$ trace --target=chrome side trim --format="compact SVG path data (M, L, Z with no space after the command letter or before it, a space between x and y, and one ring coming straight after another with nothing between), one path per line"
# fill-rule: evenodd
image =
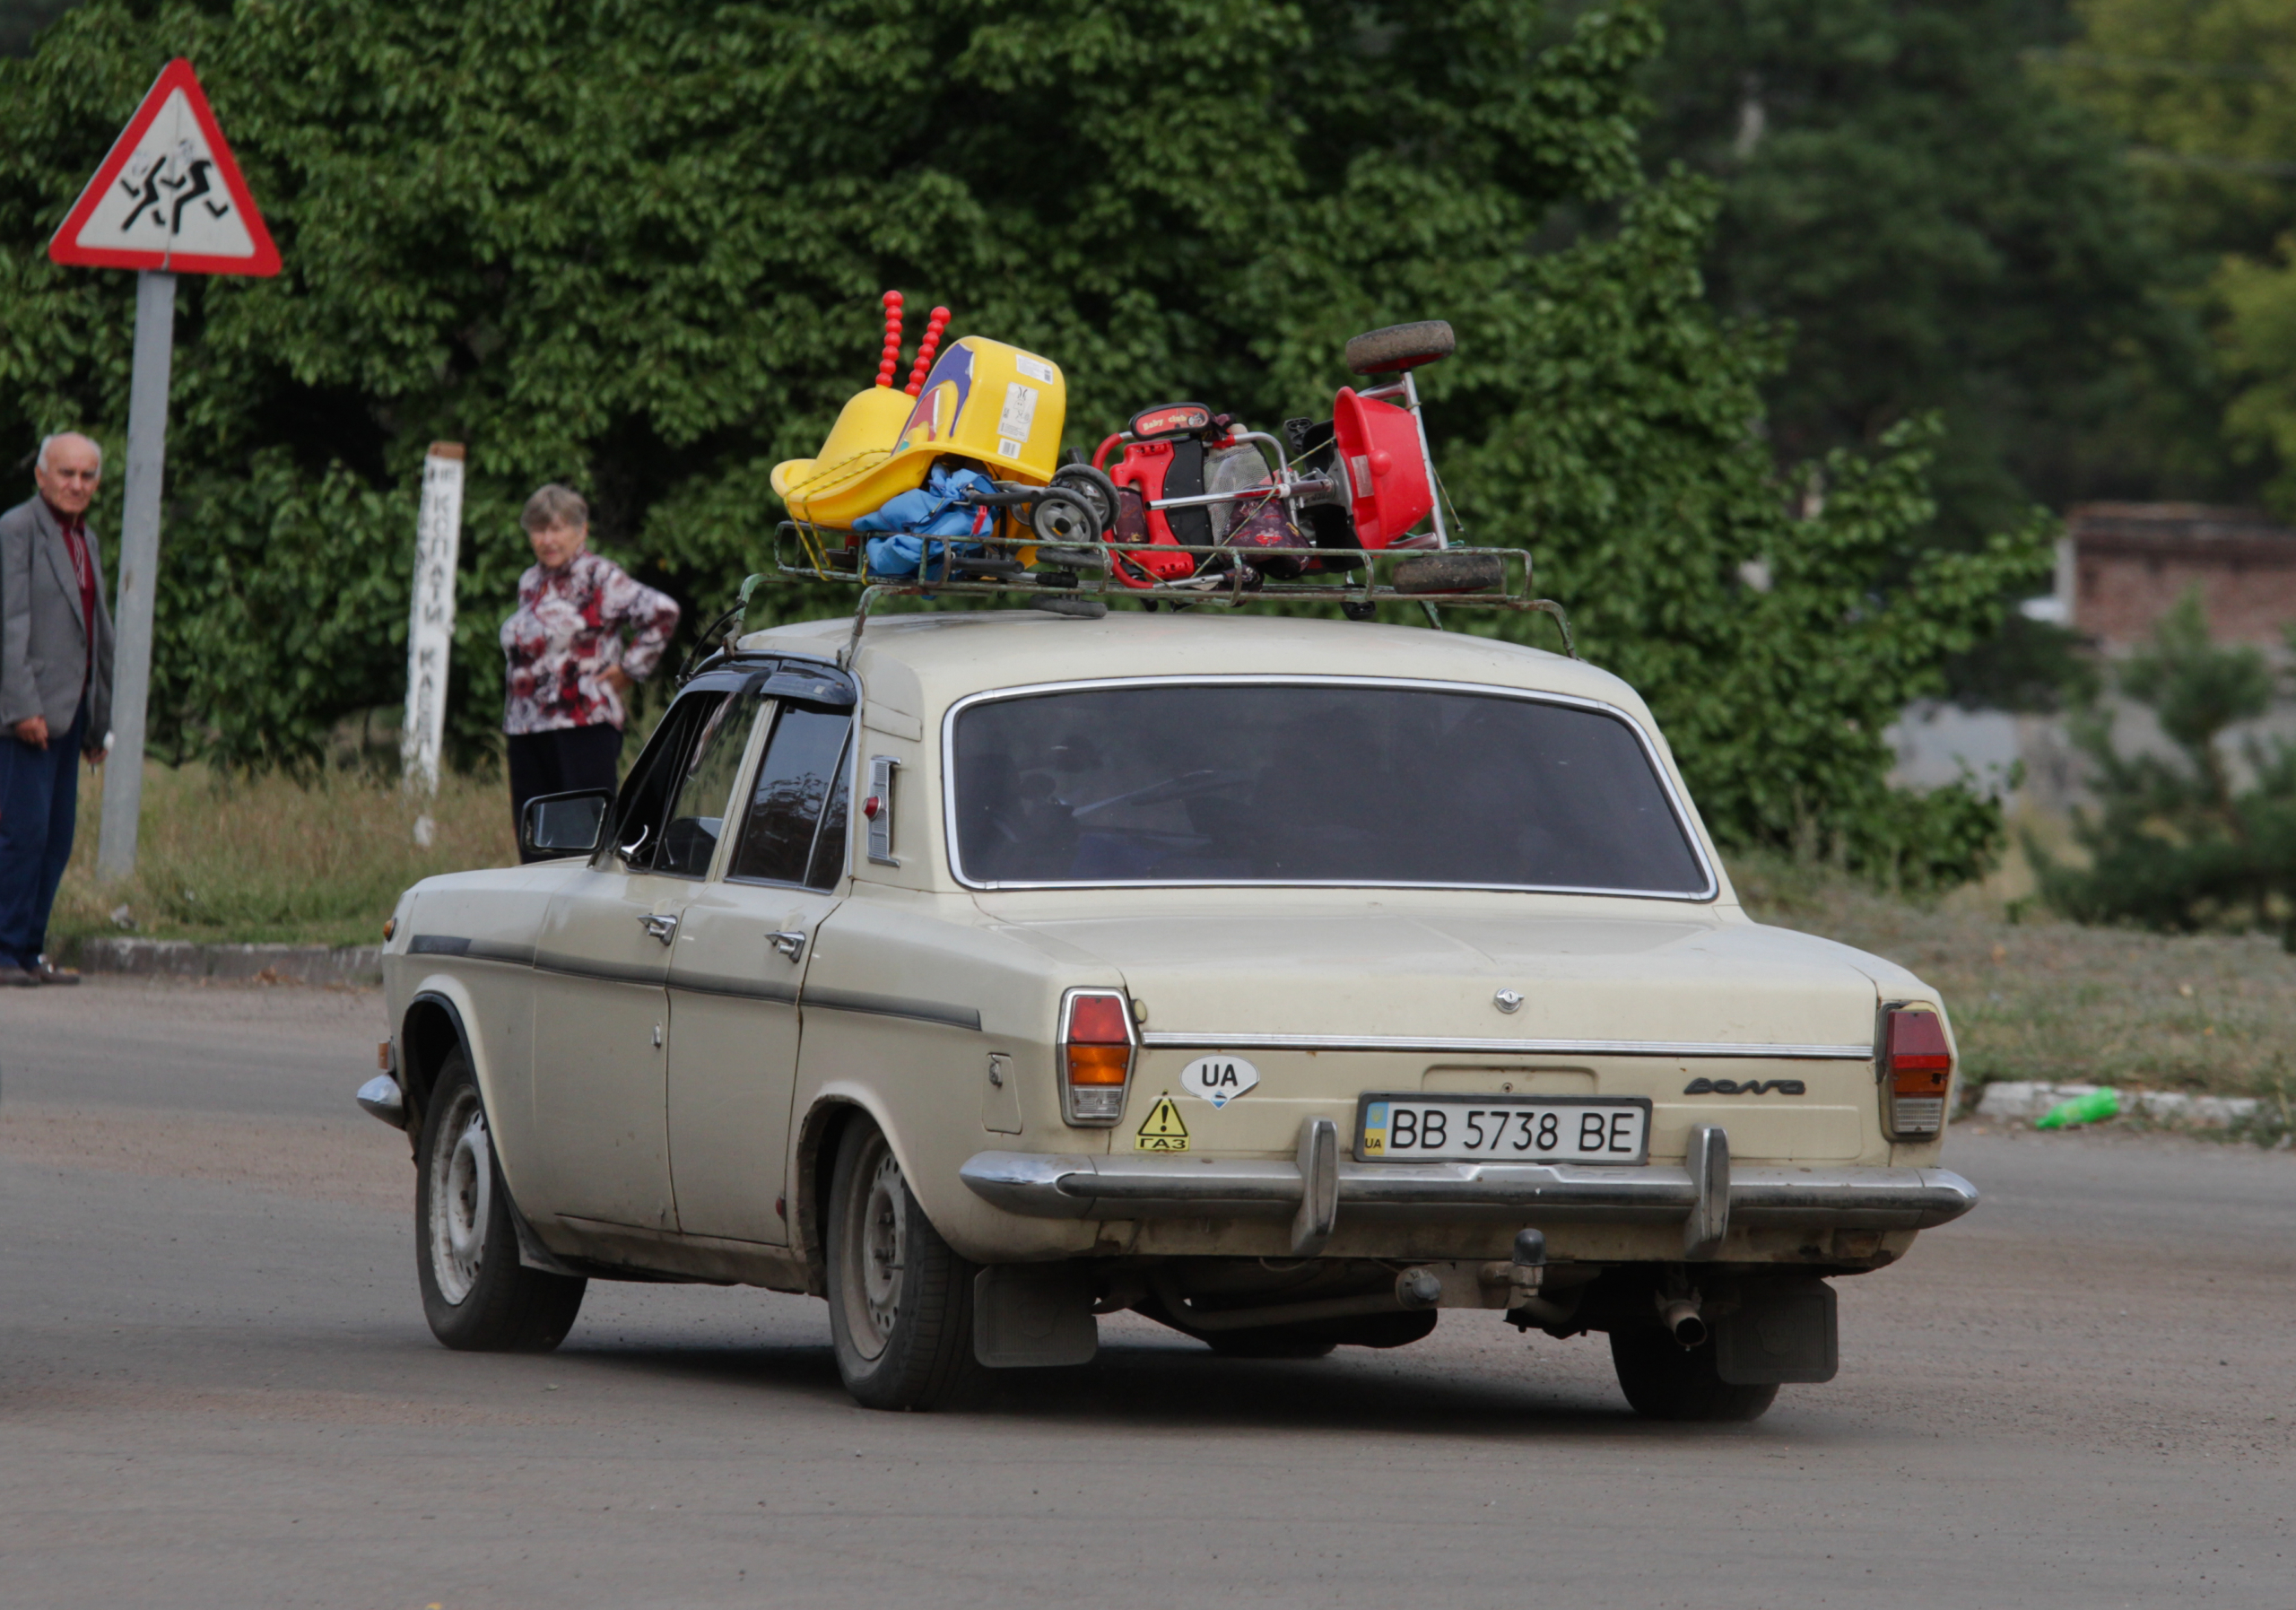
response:
M1292 1159L1229 1160L983 1152L959 1171L968 1188L994 1205L1031 1217L1117 1220L1222 1217L1292 1218L1305 1197L1300 1166ZM1628 1167L1480 1163L1378 1164L1341 1161L1335 1170L1335 1204L1381 1217L1429 1220L1498 1214L1515 1220L1685 1222L1700 1201L1689 1169L1675 1164ZM1730 1171L1728 1216L1747 1223L1842 1229L1918 1230L1951 1222L1977 1205L1978 1190L1961 1177L1944 1170L1851 1167L1738 1167Z
M666 979L667 988L673 991L753 999L793 1006L797 1004L798 991L795 983L772 981L725 975L671 971Z
M455 936L422 934L411 936L404 953L413 955L441 955L521 965L533 965L535 947Z
M1873 1061L1875 1049L1870 1044L1822 1044L1495 1039L1462 1037L1239 1033L1186 1031L1143 1031L1140 1040L1145 1049L1176 1049L1390 1052L1464 1052L1504 1054L1629 1056L1632 1057Z
M1694 815L1648 730L1620 707L1586 696L1495 684L1425 678L1308 674L1213 674L1072 679L978 691L952 702L941 718L942 814L948 863L954 879L965 888L996 891L1056 890L1088 888L1309 887L1448 889L1474 892L1563 893L1704 903L1719 898L1721 882ZM1620 721L1638 741L1706 882L1698 891L1619 890L1561 885L1403 883L1311 880L1141 880L981 881L968 876L961 865L954 754L955 725L962 712L982 702L1067 692L1118 688L1216 684L1233 685L1365 686L1499 696L1596 711Z
M981 1028L980 1015L977 1008L856 992L808 988L803 992L800 1005L805 1009L826 1009L915 1020L977 1031Z

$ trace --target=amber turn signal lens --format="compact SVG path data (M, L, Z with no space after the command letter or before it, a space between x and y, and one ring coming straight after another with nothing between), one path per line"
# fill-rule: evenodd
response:
M387 918L382 927L383 936L387 944L394 937L396 923L395 915Z
M1130 1057L1129 1048L1122 1046L1072 1046L1067 1049L1067 1073L1071 1083L1082 1085L1121 1085L1126 1079Z

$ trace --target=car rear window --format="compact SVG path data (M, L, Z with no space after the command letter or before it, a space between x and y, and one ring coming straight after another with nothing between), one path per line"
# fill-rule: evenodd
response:
M1065 688L990 699L963 707L953 720L952 809L959 876L974 884L1253 883L1423 884L1704 897L1715 887L1643 738L1625 718L1597 708L1492 692L1345 683L1285 683L1205 682Z

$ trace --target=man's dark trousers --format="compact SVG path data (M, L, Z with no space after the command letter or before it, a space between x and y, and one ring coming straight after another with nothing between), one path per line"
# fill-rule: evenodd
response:
M44 950L48 917L73 848L76 820L77 767L81 761L87 716L84 694L68 732L51 733L45 751L8 734L0 736L0 963L31 969Z

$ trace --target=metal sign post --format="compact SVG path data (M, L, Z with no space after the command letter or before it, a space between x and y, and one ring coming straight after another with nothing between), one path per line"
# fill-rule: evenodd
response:
M163 270L144 270L138 274L126 480L118 561L111 735L116 762L106 767L97 867L100 882L126 878L134 870L138 838L158 561L161 505L171 362L176 276Z
M106 772L97 868L101 880L123 879L134 871L137 846L152 654L177 274L188 273L266 276L279 273L280 258L188 61L179 58L166 65L49 243L49 257L63 265L138 270L126 482L117 572L110 762Z
M465 451L460 443L432 443L424 462L408 640L408 684L401 742L404 786L435 797L439 784L452 634ZM434 824L426 811L413 825L416 844L429 847Z

